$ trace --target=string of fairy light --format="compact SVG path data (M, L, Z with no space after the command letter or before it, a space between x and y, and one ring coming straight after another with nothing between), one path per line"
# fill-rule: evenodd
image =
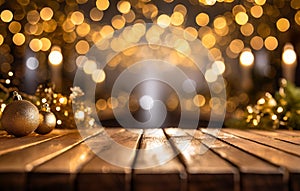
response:
M129 25L136 27L135 36L128 32L126 38L134 41L136 36L146 35L140 24L148 22L154 22L161 26L171 26L183 28L188 35L176 44L184 51L190 48L188 42L199 38L215 59L215 64L219 71L226 76L233 74L236 66L231 64L231 60L235 60L245 52L249 52L262 50L275 51L280 47L280 37L292 30L299 30L300 22L300 1L296 0L287 1L283 0L274 0L270 3L265 0L246 0L237 2L233 0L191 0L184 2L179 2L172 0L165 0L161 2L146 0L122 0L117 2L106 0L96 0L92 1L84 0L50 0L45 2L36 0L16 0L10 1L0 0L1 9L0 18L0 43L1 65L0 70L3 76L8 79L4 83L16 85L21 82L14 78L22 75L15 72L13 66L17 56L24 57L23 63L29 70L36 71L41 81L45 81L48 76L44 75L51 66L62 66L64 73L74 73L77 68L83 68L86 74L90 75L95 83L103 83L106 78L106 70L98 69L96 63L92 61L82 62L86 59L85 54L90 50L91 46L112 33ZM243 92L228 98L227 103L227 112L234 112L240 104L246 104L249 100L248 95ZM101 98L95 103L98 109L103 110L120 106L124 101L124 96L119 98ZM204 95L198 94L191 102L204 110L212 105ZM117 52L122 43L113 41L109 44L103 44L100 48L105 49L109 46ZM167 104L170 109L177 107L176 97L171 95ZM224 11L217 14L210 14L211 10L224 3ZM205 79L210 82L214 81L213 70L206 70ZM117 68L120 62L111 62L107 65L112 69ZM192 14L188 11L194 6L199 7L198 12ZM163 9L168 5L173 10L169 13ZM153 40L151 34L145 37L149 42ZM274 72L270 74L270 78L274 77ZM182 65L189 67L184 61ZM153 36L158 31L153 31ZM31 57L26 55L30 52ZM246 57L245 62L250 58Z

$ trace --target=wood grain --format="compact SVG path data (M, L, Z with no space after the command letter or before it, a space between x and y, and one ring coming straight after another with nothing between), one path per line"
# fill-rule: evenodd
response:
M158 191L185 190L186 188L186 172L184 167L176 157L171 144L167 139L162 129L146 129L144 133L140 148L134 165L133 178L133 190L138 191L150 191L154 190Z
M259 143L284 151L295 155L300 156L300 147L297 145L286 142L281 141L276 139L273 139L267 136L259 135L251 133L251 132L239 130L237 129L223 129L223 131L237 136L243 138Z
M242 150L260 158L271 163L272 164L277 166L283 169L283 172L286 172L283 180L287 180L289 176L293 175L294 176L298 176L300 172L300 166L297 164L300 164L300 158L294 155L285 152L266 145L251 141L250 140L234 136L231 134L223 132L219 133L220 139L221 139L225 142L230 144ZM294 187L294 188L299 186L300 182L296 179L290 178L290 184L295 186ZM203 132L210 134L209 130L203 130Z
M188 190L193 191L200 190L215 191L219 190L226 191L237 190L239 185L234 183L238 183L238 173L237 169L221 158L202 144L200 140L194 138L185 130L174 128L169 128L165 130L172 143L180 153L179 155L185 166L188 173Z
M103 139L97 145L99 150L96 156L94 156L92 160L83 166L76 178L76 184L77 190L81 191L86 191L87 189L92 191L97 190L108 190L117 191L122 190L129 191L131 188L131 169L134 159L136 156L136 150L141 137L142 130L129 130L117 128L112 129L107 129L105 130L107 134L111 139L107 140L107 138ZM117 143L128 149L127 152L118 152L119 147L115 147L113 143ZM115 157L113 161L106 161L100 157L104 155ZM111 162L117 163L115 165L111 164ZM127 166L131 168L126 167Z
M287 186L285 180L284 173L280 168L262 160L227 143L223 141L221 136L221 139L216 139L212 145L210 145L211 149L218 154L223 158L235 165L239 169L240 173L240 182L241 190L249 191L254 190L272 190L283 191ZM204 137L202 132L198 132L196 137ZM231 137L232 140L235 137Z
M70 133L50 140L36 145L12 152L7 153L0 156L0 190L11 190L12 188L15 190L24 190L26 187L26 173L30 171L35 167L57 156L73 147L82 142L82 138L78 133L74 131Z
M249 130L249 132L265 136L278 140L284 141L290 143L298 145L300 145L300 136L296 136L283 133L281 133L277 131L272 131L256 130Z

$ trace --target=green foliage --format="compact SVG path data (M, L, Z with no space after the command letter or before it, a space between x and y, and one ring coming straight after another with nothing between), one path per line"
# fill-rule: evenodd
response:
M225 126L236 128L248 128L271 129L279 129L277 128L286 129L300 129L300 88L296 87L293 83L287 82L284 78L280 82L280 89L276 92L274 98L270 93L266 93L263 97L258 100L256 105L252 106L247 106L244 115L238 118L229 119L225 122Z

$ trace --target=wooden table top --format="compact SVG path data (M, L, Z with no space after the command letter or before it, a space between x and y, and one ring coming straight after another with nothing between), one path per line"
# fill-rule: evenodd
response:
M145 191L192 190L248 191L268 190L277 191L300 191L300 131L289 131L285 130L271 131L253 130L221 129L217 136L212 129L185 130L174 128L147 130L130 130L119 128L102 128L89 130L89 136L84 138L75 130L55 130L47 135L32 134L26 137L16 138L0 130L0 191L11 190L74 190L78 191L97 190L140 190ZM113 141L129 149L127 153L116 153L112 148L112 141L107 140L107 134ZM100 157L106 154L116 156L115 161L121 161L129 167L114 165ZM86 143L93 145L93 151ZM181 147L187 143L191 143L186 147ZM146 156L142 151L149 151ZM158 147L157 152L151 152ZM142 168L146 165L152 167Z

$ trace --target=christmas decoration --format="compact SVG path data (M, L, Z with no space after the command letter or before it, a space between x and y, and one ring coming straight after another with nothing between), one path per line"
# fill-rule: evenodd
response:
M241 128L253 128L272 129L276 129L280 128L285 129L300 129L300 88L297 88L294 84L289 82L284 79L280 79L280 89L276 92L274 98L270 93L266 93L263 97L258 100L256 105L252 106L251 105L247 106L245 113L240 117L227 120L226 126L230 127Z
M15 91L13 96L15 101L12 102L6 106L2 114L1 120L1 124L4 129L10 134L12 134L17 137L25 136L31 133L38 127L39 123L39 113L38 109L35 105L30 102L26 100L22 100L22 97Z
M39 85L36 91L34 101L38 107L45 103L49 103L51 110L55 115L57 119L56 126L58 128L76 128L76 125L82 125L86 127L86 128L90 128L95 126L95 119L91 115L91 109L85 106L84 102L78 99L85 94L79 87L70 87L71 93L68 97L54 91L54 85L50 83L46 83L48 84L43 84ZM75 123L75 119L76 121L78 123Z
M46 134L50 132L55 128L56 124L56 118L55 116L50 110L49 104L45 103L42 108L42 109L39 114L40 119L40 123L38 127L35 131L36 133L41 134Z

